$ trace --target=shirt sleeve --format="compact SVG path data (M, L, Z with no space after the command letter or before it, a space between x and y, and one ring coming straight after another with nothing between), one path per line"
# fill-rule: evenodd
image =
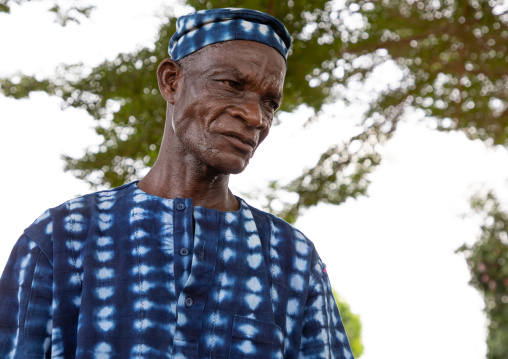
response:
M302 332L302 338L299 359L323 358L330 359L353 359L353 355L348 340L338 308L333 295L329 279L324 265L318 257L311 271L308 296L304 313Z
M21 358L25 359L38 358L49 358L51 354L51 337L52 267L50 262L40 247L27 236L23 234L15 245L0 279L0 358Z

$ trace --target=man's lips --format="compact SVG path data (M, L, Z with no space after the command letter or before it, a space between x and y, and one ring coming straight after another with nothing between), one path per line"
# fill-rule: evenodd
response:
M243 134L235 132L223 132L222 135L226 136L235 140L238 140L234 142L240 142L238 143L244 146L241 147L246 147L245 144L246 145L251 148L248 149L255 149L257 145L257 141L254 140Z

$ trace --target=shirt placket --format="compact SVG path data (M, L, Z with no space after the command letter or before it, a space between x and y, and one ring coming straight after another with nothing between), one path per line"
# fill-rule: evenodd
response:
M177 299L182 291L184 286L188 279L190 271L191 261L193 249L193 243L192 238L193 234L192 221L192 199L182 199L178 198L173 201L174 226L173 224L174 255L175 294L176 294Z
M192 213L192 206L191 211L181 210L182 215L189 216L183 223L190 222L191 226L188 233L192 234L192 214L194 214L195 224L194 236L185 236L193 239L193 244L188 246L189 252L185 257L191 258L188 275L178 297L177 316L173 348L173 357L197 358L199 341L202 334L203 315L206 301L214 276L218 239L220 231L220 217L219 212L198 207ZM175 254L185 246L185 241L178 245L179 239L175 237ZM178 212L178 200L174 206ZM176 260L175 262L175 275L176 273ZM175 221L180 219L175 216ZM184 275L188 273L184 270Z

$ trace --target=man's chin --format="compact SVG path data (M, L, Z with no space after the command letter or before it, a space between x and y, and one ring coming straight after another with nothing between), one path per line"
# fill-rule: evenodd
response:
M246 163L244 166L239 167L229 166L223 170L221 172L225 174L239 174L243 172L246 169L247 165Z
M248 165L249 161L248 159L243 161L237 160L221 161L221 163L218 163L213 166L216 169L220 172L226 175L234 174L238 174L244 171Z

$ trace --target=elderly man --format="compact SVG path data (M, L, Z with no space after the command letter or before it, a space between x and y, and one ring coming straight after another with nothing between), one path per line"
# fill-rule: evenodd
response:
M300 232L280 219L256 209L232 194L228 187L229 175L243 171L257 148L269 133L274 114L281 103L290 37L282 23L267 14L245 9L214 9L180 17L169 50L172 59L163 60L157 71L160 92L167 102L166 125L158 160L143 180L114 189L95 193L74 199L47 211L26 230L15 246L0 282L0 357L7 358L353 358L333 296L325 268L311 242Z

